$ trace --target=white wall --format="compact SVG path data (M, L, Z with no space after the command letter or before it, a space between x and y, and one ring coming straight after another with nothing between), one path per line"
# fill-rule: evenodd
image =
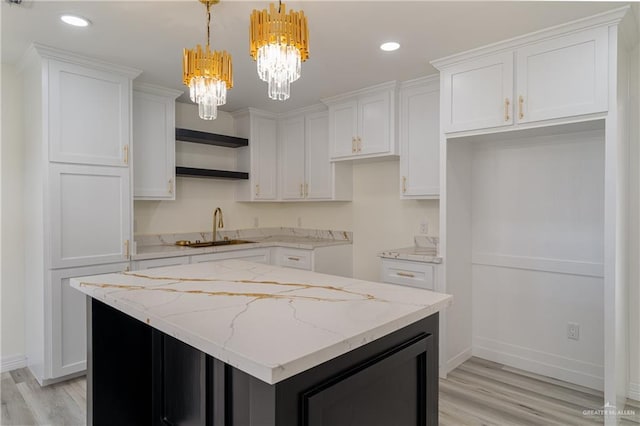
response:
M1 171L2 215L1 220L2 232L1 249L2 261L0 291L1 297L1 356L3 365L8 362L20 362L24 353L24 275L23 266L24 260L22 207L22 164L23 160L21 82L14 65L2 64L1 99L1 136L2 140L1 151L2 164Z
M604 363L603 239L604 213L604 131L598 130L585 132L530 138L516 137L512 140L474 144L471 186L472 190L472 237L473 353L484 358L593 388L603 389ZM569 322L579 323L580 329L579 341L567 339L567 326Z
M380 250L412 245L414 235L419 233L419 225L423 217L429 222L430 235L438 235L438 201L400 201L399 196L399 164L397 160L365 163L354 165L354 202L254 203L238 203L234 201L234 181L190 178L177 178L176 201L136 201L134 208L136 234L148 234L203 231L211 229L211 213L218 206L223 209L226 229L251 228L257 219L259 227L270 227L274 226L297 227L299 218L302 227L309 228L345 230L354 232L354 275L359 278L374 280L379 279L379 259L376 255ZM233 169L235 165L235 154L233 149L178 142L176 164L198 167L223 168ZM176 126L233 135L233 120L229 114L220 111L217 120L207 122L198 118L196 106L177 103Z
M639 130L640 116L639 82L640 78L640 47L636 46L630 57L631 68L630 72L631 92L630 113L632 125L630 131L630 221L630 242L629 253L631 270L629 274L630 281L629 294L629 315L630 351L629 356L630 364L629 368L630 382L629 396L640 401L640 260L640 211L640 134ZM637 21L637 28L640 32L640 5L636 2L633 6Z

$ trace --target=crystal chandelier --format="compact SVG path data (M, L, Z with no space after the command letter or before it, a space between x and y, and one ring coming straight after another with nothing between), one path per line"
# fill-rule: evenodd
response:
M204 50L199 44L193 49L184 49L183 64L183 82L190 88L190 99L199 105L199 118L207 120L217 119L217 107L226 103L227 90L233 88L232 60L230 55L225 51L210 51L210 34L211 6L220 0L198 0L206 6L207 14L207 43Z
M275 5L271 2L269 10L253 10L250 19L250 54L257 63L257 69L260 79L268 83L268 97L275 100L287 100L290 96L290 84L298 79L301 74L301 62L308 60L308 30L307 19L303 11L297 12L291 11L287 15L285 6L280 0L277 11Z

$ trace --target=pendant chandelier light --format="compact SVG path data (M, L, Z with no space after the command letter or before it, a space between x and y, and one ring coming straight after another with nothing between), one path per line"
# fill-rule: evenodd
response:
M210 36L211 6L220 0L198 0L206 6L207 16L207 43L204 50L199 44L193 49L184 49L183 64L183 81L190 89L190 99L198 104L200 118L211 121L217 117L217 107L226 103L227 90L233 88L232 60L230 55L225 51L210 51Z
M257 69L260 79L268 83L268 97L275 100L287 100L290 96L290 84L298 79L301 74L301 62L308 60L308 30L307 19L303 11L297 12L291 11L287 15L285 6L280 0L277 10L274 3L270 3L269 12L265 9L261 11L253 10L250 19L250 54L257 63Z

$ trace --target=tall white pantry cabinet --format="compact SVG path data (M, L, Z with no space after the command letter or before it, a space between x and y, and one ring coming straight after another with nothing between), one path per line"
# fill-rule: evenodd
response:
M132 237L132 196L130 160L131 132L131 85L139 70L109 64L39 45L32 45L20 64L23 76L25 155L25 229L26 343L27 363L40 384L49 384L86 370L85 301L83 296L69 288L69 278L124 270L128 267Z
M629 384L629 354L629 308L638 309L629 303L630 268L636 263L629 255L630 218L630 174L637 172L638 164L629 157L636 144L638 123L629 113L637 110L638 94L638 30L628 6L432 62L441 74L441 151L440 248L444 259L443 278L439 290L454 295L454 305L444 314L445 332L441 344L445 346L447 370L452 369L473 355L604 391L603 406L624 409ZM578 338L568 335L567 328L572 321L584 325ZM619 419L611 409L605 415L605 425L616 424Z

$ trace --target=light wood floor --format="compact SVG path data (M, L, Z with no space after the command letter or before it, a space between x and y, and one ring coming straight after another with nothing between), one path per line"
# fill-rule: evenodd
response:
M584 410L601 408L603 401L601 392L536 375L473 357L451 373L446 380L440 380L440 425L590 425L603 423L602 417L582 415ZM73 426L85 424L86 382L83 377L41 389L27 368L1 374L1 406L0 425L38 425ZM620 423L626 426L640 426L640 403L631 401L626 409L635 411L636 415L623 417Z

